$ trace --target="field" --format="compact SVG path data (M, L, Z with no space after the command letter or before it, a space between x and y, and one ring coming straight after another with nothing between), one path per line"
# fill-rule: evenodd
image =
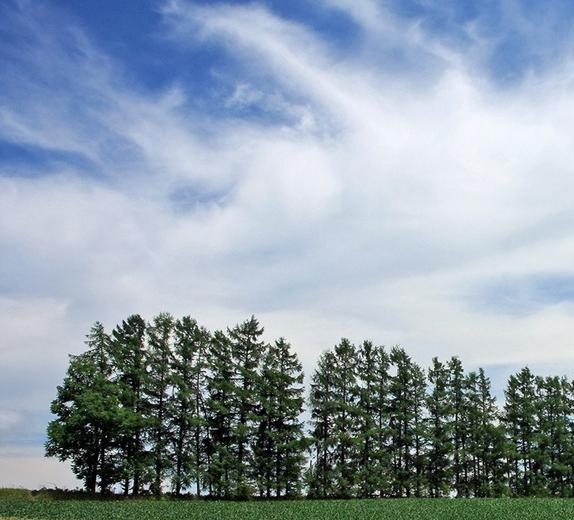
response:
M158 501L146 500L123 501L67 500L52 500L13 498L2 498L0 502L0 520L27 519L76 520L242 520L388 520L464 520L501 520L534 519L571 520L574 516L574 501L566 499L481 499L459 500L439 499L361 500L340 501L336 500L314 501L251 502Z

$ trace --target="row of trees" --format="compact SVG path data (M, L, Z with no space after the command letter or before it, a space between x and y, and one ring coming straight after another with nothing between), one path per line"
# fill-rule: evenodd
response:
M490 382L482 369L466 373L457 356L444 363L434 358L430 369L424 370L401 348L395 347L388 351L367 341L357 348L344 338L333 350L323 353L313 374L310 392L312 455L308 472L308 494L313 497L473 497L574 495L574 385L564 377L538 377L526 367L509 378L505 392L505 404L499 409L491 392Z
M301 492L305 445L301 415L303 408L303 374L301 364L284 338L267 345L261 338L263 330L254 317L233 328L211 334L188 316L177 320L168 314L160 314L149 325L138 315L130 316L108 335L100 323L94 324L87 339L88 351L71 357L67 374L50 409L58 417L48 425L46 455L72 461L73 472L85 482L86 491L106 493L120 485L124 494L138 495L145 490L159 496L167 483L176 496L188 490L218 498L243 498L257 493L261 496L295 496Z
M71 461L74 472L85 482L86 490L105 492L120 486L126 495L169 490L176 495L189 492L219 498L274 497L306 495L310 497L477 497L547 495L574 496L574 384L565 378L536 376L526 367L508 379L503 407L498 407L483 369L466 373L458 357L442 362L434 357L430 369L423 369L399 346L389 350L366 341L358 347L344 339L331 350L322 354L312 375L308 398L309 427L306 432L302 418L304 400L303 371L295 353L283 338L269 344L262 341L263 329L254 317L228 330L210 333L188 317L176 320L168 314L160 314L149 325L139 316L130 316L108 335L98 322L88 336L86 353L71 357L68 372L51 407L57 418L48 425L47 455Z

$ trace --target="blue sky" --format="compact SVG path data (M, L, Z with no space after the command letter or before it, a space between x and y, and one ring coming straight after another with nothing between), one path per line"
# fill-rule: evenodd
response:
M49 403L64 375L70 353L81 352L88 328L98 319L109 328L136 311L148 319L162 311L191 315L212 330L258 315L269 338L288 337L310 372L319 353L345 336L358 343L366 338L387 345L401 344L424 366L434 357L459 355L468 369L484 366L500 396L506 375L526 364L541 373L574 374L574 298L574 220L571 122L574 118L573 4L567 1L311 0L241 2L177 0L100 1L6 0L0 7L0 324L0 485L75 487L68 466L42 458Z

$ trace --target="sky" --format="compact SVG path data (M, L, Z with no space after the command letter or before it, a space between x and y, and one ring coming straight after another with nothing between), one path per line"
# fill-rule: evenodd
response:
M50 403L65 375L69 354L81 353L91 324L100 320L108 331L132 313L150 320L161 311L191 316L211 330L233 326L254 314L264 327L267 340L286 336L310 373L320 353L345 337L358 344L366 338L383 345L400 344L422 365L458 354L467 370L484 367L500 397L507 375L527 364L537 373L574 376L574 180L572 122L574 118L574 5L571 1L499 0L262 0L258 1L176 0L3 0L0 9L0 486L80 487L67 464L42 457Z

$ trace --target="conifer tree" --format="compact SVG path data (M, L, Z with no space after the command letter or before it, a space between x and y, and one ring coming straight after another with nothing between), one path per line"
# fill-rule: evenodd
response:
M235 454L234 449L235 437L232 431L232 419L235 385L233 380L234 370L231 363L232 357L232 351L231 342L224 332L216 331L213 335L208 351L208 369L209 373L207 382L208 396L206 405L208 430L206 477L210 497L227 499L233 497Z
M465 376L462 363L458 357L453 357L448 361L449 375L449 393L452 410L453 467L454 489L457 497L470 497L469 472L467 446L468 442L467 405L465 393Z
M258 425L254 457L254 466L260 495L269 498L273 496L280 497L284 495L291 497L300 494L302 469L304 461L305 440L302 423L300 417L303 407L303 377L302 366L295 353L291 353L291 346L281 337L273 344L268 346L263 357L261 372L257 387L257 395L259 399Z
M386 438L388 434L388 418L387 414L388 402L388 357L384 351L383 347L375 347L371 341L364 341L357 353L357 373L359 420L357 443L357 469L358 497L370 497L386 494L387 475Z
M374 409L375 416L374 443L374 451L376 482L379 497L383 497L390 496L392 488L390 480L390 473L391 453L389 449L391 436L390 419L390 383L391 379L390 372L390 356L382 346L375 348L375 378L373 384L374 395L372 402Z
M428 443L427 478L430 497L435 498L446 496L450 493L452 478L452 462L451 458L453 449L452 436L452 405L449 393L449 369L435 357L432 361L432 366L428 372L428 379L430 390L427 400L428 418Z
M308 489L308 495L313 498L325 498L334 496L335 492L334 478L335 474L334 467L335 406L336 402L334 379L332 368L335 363L335 357L333 351L326 351L320 356L312 377L309 397L311 421L311 452L310 465L307 475Z
M543 481L539 482L539 487L544 487L547 494L558 496L566 496L570 493L571 459L572 450L570 445L570 433L572 426L572 413L571 388L566 378L554 376L544 378L540 377L536 378L539 398L539 432L537 456L537 465L541 467L544 475Z
M140 315L131 315L112 331L112 361L114 368L114 380L118 387L122 412L125 416L124 425L121 431L121 446L120 453L123 464L122 470L123 478L123 491L126 496L129 492L130 481L132 486L132 492L134 496L140 494L145 483L149 481L151 473L151 460L145 445L145 440L148 424L148 406L145 399L144 392L146 380L146 348L145 339L146 323Z
M162 492L162 484L170 465L170 457L169 448L172 441L168 421L169 409L168 411L172 387L172 375L171 371L173 364L172 338L174 323L173 317L167 313L162 313L155 317L153 321L147 328L148 346L145 363L146 367L146 377L143 391L148 418L147 439L153 461L153 469L152 492L158 498Z
M46 455L72 461L72 469L78 478L84 481L86 491L95 492L97 484L103 494L118 480L118 460L116 456L117 441L116 435L124 426L116 388L110 380L112 369L110 358L110 340L101 323L96 322L87 337L88 350L80 355L70 356L70 363L63 384L57 388L57 397L51 404L51 411L57 418L49 423L47 432Z
M204 453L208 445L207 414L206 404L208 369L208 351L211 339L209 332L188 315L175 322L173 354L171 368L171 377L173 385L173 394L171 399L169 420L173 434L172 441L173 463L172 487L175 495L179 496L183 489L195 483L196 496L200 496L206 480L207 460Z
M390 382L389 395L391 444L389 448L392 455L391 466L392 494L396 497L421 495L424 489L425 457L424 405L426 380L422 369L412 361L403 348L393 347L390 354L390 360L395 372Z
M534 453L536 448L537 428L536 421L537 397L535 377L527 366L517 373L510 376L505 391L505 401L503 417L508 439L509 481L511 492L516 495L523 496L529 496L535 493L534 483L535 479L535 464Z
M233 405L231 413L231 420L232 436L234 443L234 495L238 498L247 498L253 494L254 475L252 474L253 462L253 448L257 426L258 397L256 393L259 380L259 371L265 345L261 338L263 330L256 318L253 316L244 322L235 326L227 332L231 348L231 357L230 361L233 372L231 379L233 386Z
M334 399L333 410L334 475L334 483L336 496L343 498L348 498L354 495L355 490L358 458L357 425L359 414L358 400L359 394L357 383L357 360L356 347L344 337L339 344L335 346L333 359L334 363L331 367L333 384L332 393Z
M491 394L491 385L482 368L476 372L472 372L467 375L465 385L466 389L467 411L466 418L468 435L467 452L470 463L469 470L469 488L473 497L487 497L500 496L503 492L505 468L505 456L504 435L499 423L499 412L495 399Z

